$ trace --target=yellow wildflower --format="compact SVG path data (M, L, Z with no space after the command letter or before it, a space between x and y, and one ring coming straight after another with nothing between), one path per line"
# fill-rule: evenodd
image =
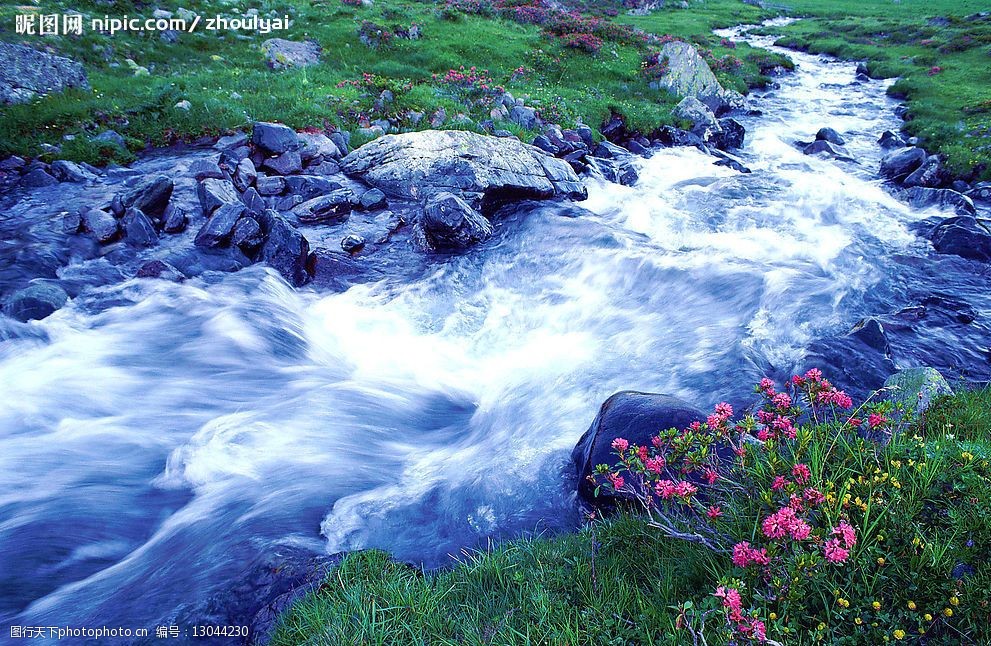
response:
M877 560L877 564L881 566L885 565L886 561L885 558L881 557L880 556Z
M906 635L905 631L904 631L900 629L897 629L893 631L893 635L895 639L900 640L904 639Z
M959 604L959 598L956 596L952 596L949 600L950 604L954 606L958 606Z
M857 625L861 625L863 622L861 618L860 617L856 617L853 622Z
M907 605L910 610L916 610L917 607L915 602L910 600Z
M881 609L881 603L877 601L873 601L872 606L873 610L878 611Z
M946 607L943 611L944 616L948 617L948 618L953 616L953 611L950 607Z
M933 616L929 613L925 613L924 616L924 620L927 621L931 621L933 620Z

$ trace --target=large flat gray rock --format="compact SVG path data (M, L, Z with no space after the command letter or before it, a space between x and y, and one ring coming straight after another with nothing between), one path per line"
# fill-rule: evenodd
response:
M26 103L41 95L60 92L70 88L89 88L88 80L81 64L70 59L45 53L26 46L0 42L0 100L0 104Z
M567 163L515 139L491 137L465 131L427 131L383 136L357 149L342 160L341 168L348 175L359 178L390 196L408 199L419 199L443 192L482 195L482 206L522 199L545 199L557 197L585 200L588 191Z

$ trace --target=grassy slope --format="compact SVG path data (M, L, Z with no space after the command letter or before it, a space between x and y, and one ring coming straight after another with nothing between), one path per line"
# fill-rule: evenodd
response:
M336 0L251 0L241 3L201 0L182 4L206 16L237 7L292 14L294 23L290 31L270 34L200 32L182 35L178 45L165 44L154 34L119 33L112 37L88 32L79 38L17 37L11 30L0 33L2 39L46 46L85 62L94 92L70 92L21 106L0 107L0 152L39 155L39 143L60 143L64 134L84 135L63 145L63 158L100 161L85 135L110 127L126 135L131 150L214 134L259 120L279 120L297 127L334 125L353 130L358 114L377 117L372 108L374 93L337 85L370 72L385 78L396 88L411 80L412 90L398 91L392 114L408 109L429 113L442 106L450 116L466 111L478 121L489 114L473 113L431 82L431 75L462 66L489 70L494 83L505 85L512 93L530 95L530 104L546 110L565 127L581 119L596 128L613 109L626 114L635 126L647 129L669 122L675 98L649 88L639 71L643 49L609 42L595 55L567 49L532 26L495 19L440 12L443 3L379 0L371 7L349 7ZM669 9L653 16L644 26L661 33L704 35L715 26L755 20L768 14L734 0L705 0L704 11ZM265 67L259 45L271 36L316 40L325 50L322 64L303 70L272 72ZM357 30L364 19L385 26L420 24L424 36L418 41L397 40L373 50L359 42ZM40 0L38 13L60 13L70 6L97 17L108 10L91 1ZM139 8L122 1L112 14L150 15L151 7ZM19 9L9 4L0 6L0 25L12 25ZM129 58L150 70L150 76L135 76L124 61ZM750 63L742 71L751 82L758 81L757 65ZM529 71L523 80L510 81L512 71L522 65ZM185 98L193 107L187 113L172 107Z
M905 127L911 135L918 136L930 151L948 154L950 168L958 174L991 179L991 17L966 21L967 16L991 9L986 0L902 0L898 2L869 2L858 0L832 0L826 3L815 0L784 0L791 13L809 18L779 30L782 34L779 44L847 58L867 61L872 75L882 77L903 77L891 88L894 95L907 98L910 118ZM932 18L947 18L948 23Z
M662 538L636 518L622 517L598 523L574 535L517 541L466 558L453 569L425 574L388 560L386 555L373 551L349 555L318 592L303 599L284 617L272 644L508 644L535 643L558 644L681 644L688 637L675 629L678 605L714 589L719 571L730 567L727 556L715 556L693 544ZM952 434L947 456L967 449L979 459L991 458L991 387L940 399L934 404L920 433L936 447ZM874 598L897 595L914 586L916 582L882 578ZM769 636L794 644L816 642L807 635L783 635L772 628ZM976 601L985 596L984 582L968 595Z

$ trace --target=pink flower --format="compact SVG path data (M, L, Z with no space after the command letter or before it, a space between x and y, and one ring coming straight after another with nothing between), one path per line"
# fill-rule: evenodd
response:
M702 478L710 485L714 484L719 478L718 474L713 468L709 467L704 470L702 474Z
M875 429L880 427L887 423L888 419L882 415L874 413L871 413L868 418L868 424L871 429Z
M637 453L639 458L642 462L646 462L648 458L648 450L646 446L638 446L637 449Z
M791 406L792 402L791 397L786 393L781 392L774 395L772 399L772 403L775 407L780 408L787 408Z
M771 489L775 491L783 490L789 483L785 477L781 476L776 476L772 482Z
M772 539L778 539L788 537L799 541L807 539L811 533L811 526L805 521L797 517L795 509L785 506L762 521L762 529L765 536Z
M807 483L811 478L811 473L809 467L803 463L796 463L792 469L792 474L798 484L803 485Z
M734 588L727 588L723 586L719 586L714 594L718 598L722 599L722 606L731 610L739 612L742 611L742 601L738 590Z
M800 541L808 539L811 533L811 526L805 521L800 519L796 519L789 529L791 537L795 540Z
M724 420L727 420L732 417L733 413L732 406L728 403L722 402L717 404L715 408L715 414Z
M612 448L621 453L626 451L629 447L629 443L626 439L622 438L615 438L612 443Z
M644 463L646 470L659 475L663 472L665 465L665 460L662 458L648 458Z
M807 371L804 378L809 381L818 382L822 380L822 373L818 368L813 368Z
M825 558L830 562L838 564L845 562L849 556L849 550L843 548L840 544L840 540L834 538L827 541L826 542L823 549Z
M709 506L706 512L706 514L709 518L713 520L717 519L723 515L722 509L718 506Z
M617 473L613 474L609 474L608 479L611 484L615 490L619 490L624 486L625 482L623 477Z
M675 487L675 493L679 496L687 498L697 492L697 487L694 485L686 481L680 481Z
M675 495L675 484L670 480L660 480L655 485L655 492L661 499L669 499Z
M863 424L863 420L862 420L858 418L852 417L848 420L850 424L850 425L856 428L861 426Z
M813 506L817 506L825 501L825 496L817 489L811 487L804 489L803 496L806 502Z
M765 428L760 430L757 434L757 438L763 442L770 440L773 436L770 431Z
M766 377L761 379L758 385L758 389L767 393L771 396L773 396L774 386L774 382Z
M744 541L734 545L732 561L736 567L746 568L751 564L766 565L770 563L769 557L765 548L758 550L750 546L749 542Z
M832 530L832 534L837 535L841 537L846 548L851 548L856 545L857 539L855 530L846 520L841 520L838 526Z
M767 638L766 637L766 627L763 621L754 619L751 625L754 635L754 639L760 642L765 642Z

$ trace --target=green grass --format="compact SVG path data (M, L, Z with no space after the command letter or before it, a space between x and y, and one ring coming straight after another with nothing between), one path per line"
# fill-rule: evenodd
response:
M690 602L701 609L723 572L732 571L727 555L716 555L695 544L665 538L636 517L624 516L597 522L575 534L518 540L478 553L469 553L453 568L425 573L395 562L379 551L352 553L329 575L319 590L301 600L283 616L272 643L277 645L312 644L685 644L689 635L676 629L681 603ZM829 633L807 628L796 632L797 618L768 619L769 636L789 644L830 643L828 635L850 634L842 644L873 644L878 637L866 624L875 619L913 630L911 621L928 628L933 644L956 643L990 619L986 602L991 589L985 538L991 535L986 513L972 502L976 495L985 507L991 502L988 480L966 471L960 480L948 474L960 464L964 450L986 471L991 452L991 387L940 398L914 432L922 437L891 443L880 457L851 450L854 461L839 461L836 472L823 473L824 480L841 484L835 491L841 496L854 479L880 473L876 466L889 464L912 470L904 455L919 455L921 445L929 463L923 471L904 471L903 498L896 507L873 514L870 530L861 535L861 559L869 563L884 555L890 563L883 569L836 570L837 579L821 591ZM948 587L961 596L956 632L922 621L922 612L940 613ZM813 434L807 456L814 474L824 467L819 456L838 452L834 438ZM978 567L975 576L958 583L948 580L949 569L962 560ZM915 535L932 540L932 555L913 556ZM835 608L833 587L845 589L853 604L850 609ZM870 603L876 598L891 606L871 617ZM868 617L862 632L851 632L853 617ZM920 611L906 614L905 599L917 599ZM717 633L708 635L708 644L726 643ZM961 537L976 537L979 544L964 547Z
M45 47L84 62L93 89L44 98L27 105L0 107L0 153L40 156L40 143L60 144L67 133L78 138L63 148L62 157L99 163L113 159L112 151L87 148L89 136L109 127L126 136L131 151L225 132L261 120L278 120L298 128L334 126L354 131L363 115L372 119L405 114L409 110L430 114L442 106L450 117L463 112L477 122L489 117L488 111L462 104L440 92L431 75L464 66L488 70L493 80L568 128L580 120L596 128L614 112L624 113L632 127L647 131L672 121L669 113L677 98L650 88L639 72L644 47L609 42L595 55L567 49L534 26L441 10L443 3L379 0L371 7L350 7L336 0L252 0L239 4L200 0L183 5L205 16L252 8L291 15L294 23L289 31L269 34L205 32L181 35L178 44L166 44L154 33L119 33L111 37L86 31L82 37L19 37L11 31L0 32L0 38ZM770 15L734 0L705 0L695 11L666 10L642 19L615 18L661 34L668 33L704 40L712 28ZM265 67L260 43L273 35L294 40L314 39L325 48L321 64L301 70L274 72ZM363 72L374 74L398 84L411 83L411 90L396 92L396 102L383 111L373 110L375 94L337 85L362 77ZM396 39L373 50L359 41L357 30L365 19L387 27L420 25L423 37L415 41ZM744 47L739 53L746 63L739 73L722 79L737 90L761 83L760 67L768 55ZM39 0L37 14L61 13L71 6L90 16L103 16L109 10L94 1ZM151 10L117 2L111 15L147 15ZM11 24L23 9L9 4L0 6L0 24ZM135 76L126 60L149 69L149 76ZM512 72L522 65L527 69L526 77L511 82ZM172 107L184 98L193 104L188 112ZM428 128L429 117L418 125L403 122L403 129ZM730 52L715 45L718 56Z
M991 179L991 17L969 20L967 16L990 9L986 1L974 0L903 0L899 2L859 2L852 0L833 0L825 3L806 0L792 0L783 2L793 14L807 17L795 24L773 30L782 35L777 44L853 60L866 60L872 76L887 78L901 77L889 90L893 96L906 99L909 112L905 129L910 135L917 136L929 151L947 154L950 169L958 175L975 179Z

